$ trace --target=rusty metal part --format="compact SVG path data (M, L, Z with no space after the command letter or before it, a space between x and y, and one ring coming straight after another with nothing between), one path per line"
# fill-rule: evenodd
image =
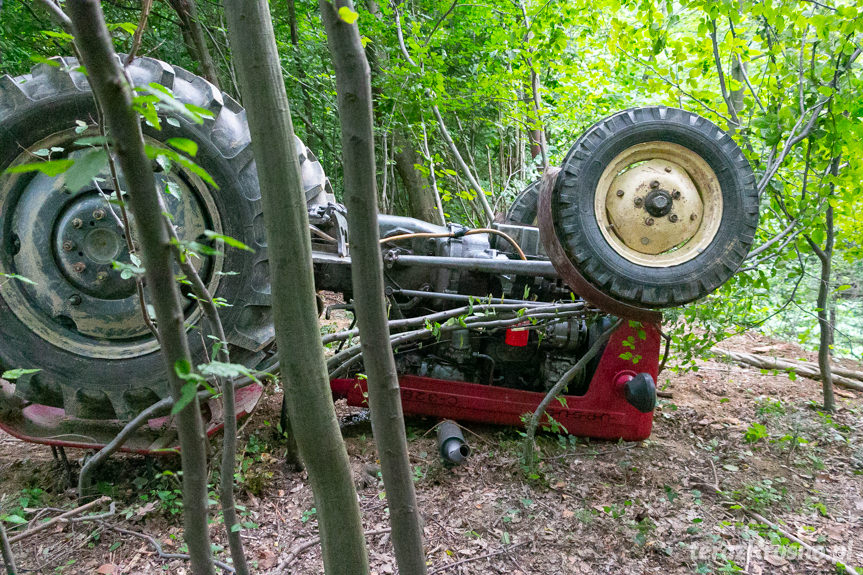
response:
M548 168L544 176L541 185L538 212L538 219L540 234L545 250L558 273L571 289L586 301L604 311L618 317L636 320L646 324L660 324L663 315L656 311L638 307L619 301L604 293L588 281L579 271L566 255L556 232L551 206L559 168Z

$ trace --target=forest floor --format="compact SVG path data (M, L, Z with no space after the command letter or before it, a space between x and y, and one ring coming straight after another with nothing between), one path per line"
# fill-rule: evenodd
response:
M838 389L838 412L831 416L819 412L820 383L712 361L698 361L698 372L661 374L661 385L674 396L660 401L651 438L645 442L625 443L577 440L546 433L539 442L544 455L538 477L528 478L519 462L520 436L516 429L468 424L466 436L473 450L467 463L446 469L437 458L433 419L411 418L407 421L410 453L425 531L429 573L463 574L714 573L786 574L838 573L834 564L786 538L788 533L849 566L863 566L863 396ZM150 543L110 530L108 524L151 535L170 553L182 552L181 511L175 460L120 456L99 470L100 488L117 501L117 514L102 525L86 522L60 524L13 546L22 573L189 573L187 562L159 558ZM305 546L317 533L314 501L304 473L287 472L277 431L279 397L272 392L242 430L240 488L246 551L256 573L322 574L319 546ZM33 523L37 507L75 507L74 494L48 448L24 444L0 433L0 505L6 514L16 514ZM380 531L388 527L385 494L376 472L376 456L369 423L364 410L338 405L367 530ZM748 333L723 343L724 348L813 360L814 355L795 346ZM396 573L389 533L377 533L367 538L373 574ZM213 525L218 557L227 558L224 534ZM276 569L294 550L295 557L285 570ZM80 458L84 452L69 450L70 458Z

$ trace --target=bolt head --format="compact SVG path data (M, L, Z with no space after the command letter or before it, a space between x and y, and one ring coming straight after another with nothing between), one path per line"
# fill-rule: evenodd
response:
M671 214L669 217L669 221L673 223L677 222L678 220L678 216L675 214Z
M95 220L100 220L104 218L105 216L105 211L101 209L98 209L94 211L92 215Z
M697 219L697 215L694 213L693 212L690 216L690 221L695 221Z
M80 305L82 303L82 299L80 295L78 294L74 294L69 297L68 301L71 305L76 306Z
M73 271L77 273L81 273L85 271L86 269L86 265L82 262L76 262L72 267Z
M678 190L674 190L672 193L672 198L676 200L681 198L681 192Z
M109 276L107 272L103 271L102 271L97 274L96 280L101 282L107 280Z
M75 247L75 243L70 240L65 240L62 245L62 249L67 252L68 252L72 251Z
M636 207L641 207L643 204L643 198L639 197L637 198L635 198L634 203Z
M647 217L644 222L646 226L652 226L654 223L654 219L651 217Z
M617 190L616 193L617 197L622 197L624 196L624 192L621 188L620 190Z
M642 245L647 245L650 243L650 239L647 237L642 237L641 240Z
M664 168L666 173L670 173L672 170L673 169L669 166L667 166Z
M75 218L72 220L72 224L75 229L80 229L83 225L83 221L79 218Z
M655 180L650 183L650 187L651 189L655 189L659 187L660 185L659 181L657 180Z

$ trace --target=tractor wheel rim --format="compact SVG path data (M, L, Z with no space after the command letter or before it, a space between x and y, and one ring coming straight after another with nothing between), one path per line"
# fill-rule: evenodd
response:
M132 358L154 352L160 347L143 319L135 279L113 265L114 260L132 265L118 205L105 199L106 194L116 200L113 182L107 169L75 195L66 190L64 173L54 178L41 173L9 174L0 176L0 232L4 243L13 248L0 256L0 272L26 277L36 283L9 281L0 294L17 318L47 342L81 356L104 359ZM172 215L181 240L197 240L207 228L221 233L222 226L210 189L199 177L174 164L168 173L156 173L158 189L165 191L170 183L171 194L164 194L165 207ZM35 150L64 148L60 156L75 159L85 152L74 145L74 141L86 135L69 130L48 137L23 152L11 165L33 162ZM203 280L214 294L223 262L222 255L196 262ZM200 319L201 313L194 301L189 298L185 303L186 325L192 325ZM148 145L161 146L157 141L145 137ZM134 232L134 219L129 214L130 226ZM132 244L138 248L133 232Z
M668 267L682 264L695 258L709 246L719 230L723 209L721 189L714 171L699 154L683 146L669 142L653 141L629 147L617 155L609 164L600 177L595 190L594 209L601 232L608 243L619 255L632 262L647 267Z

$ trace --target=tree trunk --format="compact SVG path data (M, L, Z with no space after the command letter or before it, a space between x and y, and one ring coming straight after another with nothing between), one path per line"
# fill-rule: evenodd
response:
M217 87L219 87L218 74L211 55L197 12L196 0L167 0L180 19L181 30L188 46L194 48L196 54L189 54L200 63L200 74Z
M329 574L368 574L368 561L358 503L345 448L339 429L328 381L318 320L306 202L303 192L288 102L268 6L266 0L226 0L225 5L230 42L238 70L241 92L245 101L263 201L269 253L276 335L290 421L315 497L325 572Z
M406 139L400 130L394 130L394 136L396 149L394 155L396 164L396 168L408 194L411 216L421 220L442 225L444 224L438 212L433 189L426 178L417 170L416 165L420 164L420 158L413 147Z
M178 402L185 382L178 374L178 367L191 369L191 361L177 286L174 276L172 248L164 222L151 165L145 154L139 117L132 107L132 92L114 55L111 41L98 0L72 0L66 4L75 32L75 41L83 60L94 95L101 107L128 190L128 201L135 220L146 272L145 276L156 316L162 351L166 360L167 376L172 396ZM197 575L212 575L214 570L207 524L207 469L205 437L198 402L196 397L177 414L177 424L182 456L185 541L188 547L193 572Z
M0 523L0 555L3 561L7 575L16 575L17 572L13 554L6 533L1 521Z
M399 572L405 575L418 575L426 572L422 533L407 448L399 386L389 337L384 290L383 265L378 241L376 176L370 72L357 26L341 20L334 5L327 0L320 0L319 5L335 70L345 172L344 185L349 231L351 235L352 279L358 325L360 329L365 371L367 375L372 427L380 458L393 532L393 543ZM339 3L351 10L351 2Z
M824 249L816 252L821 263L821 273L817 301L819 328L819 344L818 361L822 376L822 381L825 411L835 412L835 403L831 365L833 332L833 326L830 322L830 283L833 249L835 233L833 222L833 206L828 204L826 212L826 244ZM831 171L835 177L835 170L838 162L834 162Z

